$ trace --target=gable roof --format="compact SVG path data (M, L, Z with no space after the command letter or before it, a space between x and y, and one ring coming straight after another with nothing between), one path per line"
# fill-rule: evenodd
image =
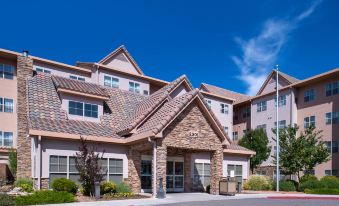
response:
M116 49L110 53L98 62L98 64L103 64L103 65L110 59L117 55L121 52L123 52L126 56L128 59L136 69L139 74L144 75L144 74L141 69L133 58L127 50L123 44Z
M250 96L243 94L235 92L225 89L213 85L205 84L207 83L203 83L200 85L200 89L206 90L208 92L217 95L227 98L230 98L234 100L236 104L238 102L244 101L251 98Z
M287 81L289 86L290 85L298 82L301 80L294 78L296 77L293 77L280 71L279 72L279 77L281 77ZM268 83L271 78L276 74L276 70L272 70L269 75L268 75L266 79L257 93L257 95L261 94L265 87Z

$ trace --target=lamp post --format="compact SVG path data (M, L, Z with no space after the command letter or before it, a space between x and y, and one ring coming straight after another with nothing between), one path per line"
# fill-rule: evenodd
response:
M280 178L279 161L279 150L280 152L279 145L279 87L278 89L279 83L278 84L279 78L279 65L276 65L276 147L277 151L276 156L276 191L279 192L279 182Z

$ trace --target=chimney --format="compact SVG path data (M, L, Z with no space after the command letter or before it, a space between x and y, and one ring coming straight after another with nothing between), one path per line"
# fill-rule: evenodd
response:
M22 53L23 58L24 57L28 57L29 53L29 51L27 50L23 50Z

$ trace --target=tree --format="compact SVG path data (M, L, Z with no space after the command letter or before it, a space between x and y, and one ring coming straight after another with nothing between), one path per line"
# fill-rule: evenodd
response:
M104 171L102 167L100 166L99 162L102 158L104 154L104 150L101 155L100 157L99 153L94 152L97 151L97 148L93 146L90 149L88 146L85 139L81 136L81 144L79 148L79 152L76 153L75 164L76 168L78 171L80 175L80 181L84 190L84 194L87 195L93 196L95 193L95 182L99 182L103 181L105 174L108 171Z
M269 156L271 151L271 147L268 145L269 143L266 132L262 129L254 129L256 130L251 130L246 133L243 137L243 138L239 140L239 145L256 152L256 153L257 154L250 158L250 168L253 174L255 168L266 160L267 160Z
M279 143L280 147L279 158L279 164L281 168L282 173L288 175L297 175L300 181L300 172L305 170L309 170L313 169L316 165L320 164L329 160L329 153L326 147L325 142L321 140L321 131L316 131L314 125L307 128L298 135L297 135L299 128L298 126L289 126L286 128L279 130ZM276 130L274 128L273 132L276 134ZM276 155L274 157L276 160Z
M17 152L13 149L11 149L9 153L9 158L8 156L9 164L9 168L15 180L16 177L17 167Z

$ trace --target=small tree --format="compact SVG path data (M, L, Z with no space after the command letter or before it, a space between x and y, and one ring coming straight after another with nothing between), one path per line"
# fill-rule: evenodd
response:
M16 179L17 165L17 152L13 149L11 149L9 153L9 158L8 156L9 164L9 168L12 174L14 179Z
M100 159L102 159L104 152L104 150L101 155L100 157L99 153L94 152L98 149L97 148L93 146L90 149L88 146L85 139L81 136L81 145L79 148L79 152L76 153L75 163L76 168L79 172L80 176L80 181L84 190L84 194L87 195L93 196L95 193L95 182L99 182L103 181L106 171L103 171L103 170L99 163Z
M271 147L268 145L269 143L266 132L262 129L254 129L256 130L251 130L244 135L242 139L240 139L238 144L248 149L252 150L256 152L256 153L257 154L250 158L250 168L253 174L255 168L266 160L267 160L269 156L271 151Z
M279 130L279 143L280 147L279 158L279 164L281 168L283 174L290 175L297 175L300 181L300 173L301 171L313 169L317 164L320 164L329 160L329 154L324 141L321 140L321 131L316 131L314 126L311 126L303 131L297 136L299 128L298 126L291 126ZM276 134L276 130L272 131ZM276 162L276 154L274 157Z

